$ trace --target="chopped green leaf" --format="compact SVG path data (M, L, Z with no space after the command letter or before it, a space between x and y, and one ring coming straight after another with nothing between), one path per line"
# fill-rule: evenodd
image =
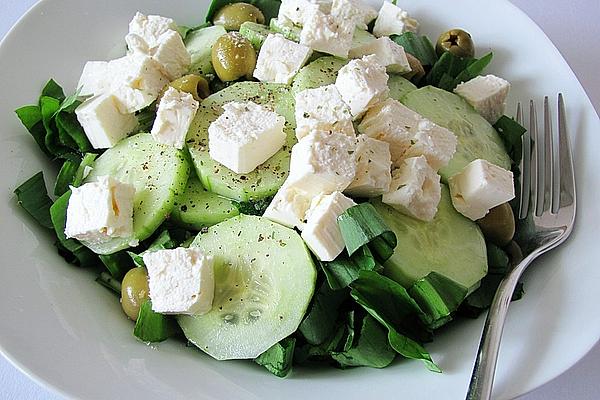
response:
M440 372L439 368L433 362L428 352L416 340L430 340L430 334L421 322L423 312L418 305L401 285L375 272L369 271L361 271L359 278L351 284L351 295L367 312L388 329L388 341L394 350L405 357L422 360L430 370Z
M68 191L57 199L50 208L50 213L55 232L58 238L57 247L61 255L70 263L84 267L96 265L99 263L98 256L78 241L74 239L67 239L65 233L67 209L71 191Z
M156 111L157 109L155 101L148 106L138 112L136 115L138 122L138 127L136 128L137 132L150 132L156 117Z
M257 357L254 361L258 364L265 367L270 372L279 377L285 377L291 371L296 339L288 337L275 344L263 353Z
M428 84L442 88L446 85L452 85L455 79L469 64L475 60L472 58L465 58L459 57L449 52L444 52L442 55L433 66L426 78ZM441 83L442 79L444 82L443 86ZM451 91L454 88L450 88Z
M367 367L382 368L388 366L394 359L396 354L393 348L389 345L387 332L372 316L366 315L362 321L362 325L358 334L358 339L356 343L342 352L333 352L332 357L342 367L367 366ZM349 338L354 335L349 334Z
M85 153L80 163L73 180L72 186L76 187L80 186L92 167L97 156L97 154L93 153Z
M93 148L74 113L58 112L55 118L56 124L59 131L59 137L61 137L61 142L72 149L84 153L91 151Z
M457 76L454 82L454 86L451 88L453 89L459 84L470 80L476 77L482 73L484 69L488 66L491 61L493 57L493 53L490 52L481 58L480 59L476 59L472 62L459 74Z
M452 315L458 308L467 295L467 289L448 278L435 272L431 272L430 274L414 283L408 290L409 295L413 298L428 317L425 320L429 329L436 329L443 325L452 319Z
M396 236L389 228L375 209L372 204L365 202L348 209L338 217L338 223L348 253L351 257L359 248L370 243L370 249L378 259L382 262L388 259L393 254L393 250L396 246L397 242Z
M503 116L495 123L494 127L498 132L504 144L505 148L511 159L515 165L520 163L522 156L522 137L526 131L526 129L510 117Z
M344 288L357 279L361 270L375 270L379 265L375 260L368 246L363 246L350 257L342 254L334 260L330 262L320 262L328 283L332 289L337 290Z
M40 107L36 105L27 105L15 110L15 112L22 123L33 137L40 148L49 158L53 155L48 150L45 144L46 129L45 128L42 121L42 116Z
M57 177L54 189L54 195L59 196L63 195L67 191L69 190L69 185L73 184L79 166L79 162L69 160L65 160L61 168Z
M130 257L133 261L135 266L140 267L144 267L143 257L144 253L149 252L160 250L168 249L172 249L177 247L177 243L171 236L170 232L165 229L151 242L146 251L144 251L138 254L130 251L125 251Z
M135 326L134 331L134 336L144 342L161 342L174 335L177 331L177 325L175 321L172 317L157 313L152 310L151 300L147 299L141 306Z
M114 278L107 272L103 271L96 279L96 282L100 284L110 290L119 297L121 296L121 290L122 286L120 281Z
M267 208L271 202L274 196L270 196L265 198L253 201L234 202L234 204L241 214L253 215L262 216Z
M52 221L50 215L50 208L52 204L52 200L48 196L43 175L43 172L40 171L18 187L14 191L17 197L18 204L42 226L49 229L53 228Z
M433 46L431 42L427 36L419 36L412 32L406 32L400 35L391 35L390 38L399 45L403 46L405 51L409 53L419 60L423 66L433 66L438 59Z
M116 279L121 280L128 271L135 266L126 251L121 251L116 253L108 255L99 255L100 259L111 275L113 277Z
M55 99L61 102L65 99L65 95L63 90L61 86L56 83L53 79L50 79L43 88L41 93L41 97L50 97Z
M335 325L338 314L338 310L341 305L348 297L347 291L333 291L324 281L314 296L312 302L307 311L306 316L298 328L309 344L319 345L325 342L331 336L335 329Z
M277 0L245 0L245 2L253 5L260 9L264 16L266 21L269 21L273 18L277 18L281 1ZM213 0L209 6L205 21L208 22L212 22L213 17L216 12L220 10L223 6L234 3L239 2L235 0Z

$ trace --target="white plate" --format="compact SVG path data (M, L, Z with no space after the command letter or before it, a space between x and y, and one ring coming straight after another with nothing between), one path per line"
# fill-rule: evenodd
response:
M20 105L34 102L47 78L53 77L71 93L85 61L115 57L124 51L123 39L129 19L138 10L170 16L188 26L202 21L207 3L197 0L138 0L118 1L44 0L34 7L5 38L0 47L0 103L2 200L0 204L0 253L3 259L0 274L0 351L18 367L38 381L67 396L79 398L214 399L256 399L269 398L304 399L309 392L312 399L329 398L363 399L386 395L409 399L462 398L466 390L483 319L462 321L442 331L428 348L445 373L440 375L427 372L419 362L401 361L382 371L362 368L344 371L329 369L297 369L288 379L278 379L250 362L217 362L201 353L173 341L150 347L136 341L131 335L132 325L121 313L117 299L93 281L91 273L66 265L51 246L50 235L38 228L15 204L12 189L42 168L50 178L55 174L12 112ZM510 398L534 389L566 370L584 355L600 338L600 314L596 294L600 284L599 251L595 238L600 215L594 200L594 187L600 180L597 151L600 147L600 122L581 86L554 46L531 20L506 0L483 2L478 0L458 1L399 1L422 22L423 32L435 38L440 31L461 26L472 33L480 54L492 48L496 56L489 71L509 79L513 84L508 110L512 110L516 101L564 92L577 170L579 205L578 221L572 237L564 246L539 260L526 277L526 297L512 305L504 335L495 388L497 398Z

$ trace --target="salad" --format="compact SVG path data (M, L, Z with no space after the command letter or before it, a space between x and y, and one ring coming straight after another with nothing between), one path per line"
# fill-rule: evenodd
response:
M182 339L218 360L251 359L282 378L296 365L327 364L342 368L363 366L382 368L401 358L421 360L430 371L442 372L425 348L438 328L461 316L475 317L489 306L499 283L511 265L520 261L520 249L513 240L516 222L512 210L523 128L503 113L510 84L499 76L481 75L492 59L492 52L476 59L473 37L461 28L441 33L435 45L419 32L419 22L393 2L384 2L379 11L357 0L267 0L243 2L212 0L204 23L192 28L178 25L168 17L138 13L130 21L124 57L85 63L76 91L68 97L54 79L45 84L37 104L20 107L15 114L59 171L50 195L41 171L14 190L19 204L42 226L55 233L57 252L69 263L98 272L97 281L118 295L124 315L135 322L133 336L144 342Z

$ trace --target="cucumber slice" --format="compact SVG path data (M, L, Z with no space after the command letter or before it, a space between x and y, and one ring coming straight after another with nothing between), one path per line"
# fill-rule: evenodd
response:
M331 56L327 56L319 58L302 68L295 77L292 86L292 91L294 94L306 89L311 89L335 83L338 71L349 62L347 60Z
M510 170L511 162L500 137L493 127L462 98L454 94L438 88L428 86L408 93L401 101L407 106L435 123L452 131L457 136L458 142L456 152L446 167L442 168L439 172L444 183L451 176L461 171L467 164L476 159L484 159L505 169Z
M232 201L222 197L212 192L207 191L202 185L196 175L189 178L186 189L183 193L176 197L175 204L170 220L182 228L200 231L204 227L213 225L238 215L239 211Z
M122 182L134 185L136 192L134 198L134 206L133 237L127 238L114 238L101 244L83 243L97 254L110 254L129 247L129 243L133 241L141 241L149 237L160 225L171 212L174 204L175 196L184 191L190 171L190 166L183 152L169 146L157 143L149 133L141 133L119 142L116 146L105 151L95 162L94 167L85 182L95 181L99 176L108 175Z
M270 19L269 27L271 31L282 34L285 38L292 41L299 42L300 38L301 28L290 23L283 22L277 18Z
M234 84L214 94L203 100L188 133L187 140L188 148L198 176L203 186L208 190L225 197L239 201L257 200L275 194L288 176L291 148L296 142L293 126L293 100L287 85L247 81ZM247 174L237 174L214 160L209 156L208 139L208 128L212 122L216 120L222 112L222 105L232 101L250 101L270 107L287 119L284 129L287 135L286 141L281 150L253 171Z
M430 222L423 222L405 215L384 204L379 200L373 200L373 204L382 217L397 236L398 243L391 258L384 263L384 273L389 277L408 289L417 281L432 272L436 272L467 288L469 293L477 288L481 280L487 273L487 257L485 241L477 225L457 212L452 205L447 185L442 185L442 196L435 218Z
M356 28L354 32L350 52L351 53L353 49L360 47L378 39L374 35L367 31L362 29Z
M239 31L240 35L248 39L255 49L259 50L269 34L272 33L269 28L262 24L261 24L248 21L241 24Z
M415 85L408 80L397 74L390 73L388 81L389 90L389 97L396 100L400 101L404 96L413 91L418 89Z
M211 53L212 47L219 37L226 34L226 30L220 25L215 25L192 31L186 36L185 43L187 49L191 56L191 71L203 75L214 74L214 70L211 59Z
M215 257L215 296L212 309L209 313L199 316L179 316L177 319L186 337L202 350L218 360L255 358L279 341L296 331L306 311L314 290L316 278L316 270L309 252L301 238L295 231L261 217L240 215L209 228L207 233L198 235L192 244Z

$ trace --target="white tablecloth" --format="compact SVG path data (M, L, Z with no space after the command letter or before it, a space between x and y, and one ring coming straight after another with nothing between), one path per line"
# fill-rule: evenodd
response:
M565 57L586 90L596 109L600 114L600 78L597 71L600 66L600 51L598 47L600 36L600 0L549 1L545 0L511 0L515 4L526 12L546 33ZM522 400L559 400L568 399L591 400L600 399L600 344L597 344L591 352L566 373L531 393L522 397ZM9 362L0 356L0 398L15 400L63 400L62 396L56 394L38 385L12 366ZM36 0L2 0L2 10L0 14L0 37L2 37L24 12L33 4Z

